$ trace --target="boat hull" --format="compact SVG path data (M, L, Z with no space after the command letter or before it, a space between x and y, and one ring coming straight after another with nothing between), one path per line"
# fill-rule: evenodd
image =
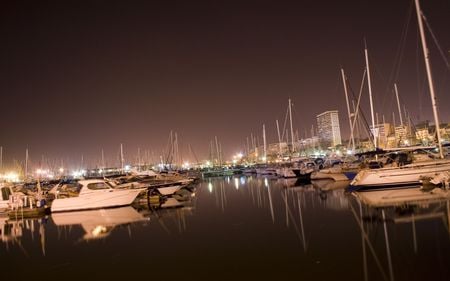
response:
M108 190L99 194L90 194L82 196L68 198L56 199L52 202L51 207L51 212L60 212L82 210L105 208L117 207L131 205L131 204L142 190L140 189L123 189L119 190Z
M422 177L431 177L443 172L450 171L450 161L447 160L443 161L439 161L417 164L406 165L402 167L375 169L371 170L369 169L360 171L350 184L349 191L375 190L420 185Z

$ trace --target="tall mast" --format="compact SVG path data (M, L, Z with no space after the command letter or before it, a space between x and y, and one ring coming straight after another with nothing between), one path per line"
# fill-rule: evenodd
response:
M246 141L247 149L246 151L247 159L250 153L249 139L250 138L246 137Z
M351 113L348 96L346 80L345 74L343 68L341 68L341 73L343 81L345 95L347 108L348 114L349 123L350 129L350 137L352 146L352 150L354 153L355 149L355 146L353 129L351 117Z
M221 165L220 160L220 156L219 145L217 136L215 136L216 152L217 161L217 165Z
M141 154L140 156L141 152L140 154L140 149L138 146L138 171L140 171L141 167Z
M372 91L371 82L370 70L369 66L369 62L367 46L365 46L365 55L367 74L368 84L370 103L371 111L372 127L373 141L374 145L374 149L376 149L377 145L377 131L375 128L374 110L373 105Z
M24 173L25 179L26 180L28 176L28 161L29 157L28 148L26 149L25 162L25 169Z
M177 132L175 132L174 143L173 142L174 152L174 164L180 166L181 166L181 163L179 153L178 139Z
M422 46L425 62L429 87L431 101L433 109L434 118L436 130L438 147L439 147L439 152L440 158L444 158L443 153L441 141L440 128L439 119L437 109L437 101L434 90L434 85L431 72L429 53L424 32L423 24L422 19L422 14L420 6L419 0L415 0L416 11L417 13L418 22L421 38Z
M394 83L394 88L396 96L398 108L399 113L400 121L401 126L403 126L403 119L401 111L401 107L400 105L398 91L397 85L398 84Z
M103 147L101 150L101 168L103 168L104 170L105 166L104 153Z
M292 152L295 152L294 141L293 125L292 116L292 105L290 97L289 100L289 110L290 122L291 138Z
M219 162L221 166L223 162L222 161L222 145L220 141L219 144Z
M124 170L124 162L123 149L123 145L121 142L120 147L120 155L121 169L123 173Z
M282 150L281 141L281 137L280 133L279 124L278 120L276 120L277 131L278 135L279 149L279 154L282 155Z
M266 139L265 124L263 124L263 142L264 148L263 161L266 162L267 160L267 148Z

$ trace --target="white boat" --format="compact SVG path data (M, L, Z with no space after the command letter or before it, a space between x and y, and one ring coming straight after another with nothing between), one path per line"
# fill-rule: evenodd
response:
M318 168L315 162L311 160L305 159L303 159L298 162L286 163L284 164L276 170L276 174L280 177L285 178L297 178L309 181L311 179L311 175L314 171L318 169Z
M422 12L420 8L419 0L415 0L416 11L422 43L422 48L424 55L431 101L433 110L434 120L436 128L436 142L439 149L439 160L426 161L389 168L369 169L360 171L351 183L351 190L369 190L383 188L406 186L417 185L421 184L420 177L432 177L444 172L450 171L450 160L444 159L443 149L440 134L439 120L436 100L430 66L428 49L426 43L422 20Z
M319 180L330 179L336 181L348 181L349 179L343 171L341 167L333 167L331 168L324 169L317 171L313 172L311 176L311 180Z
M260 176L266 176L277 175L277 169L272 167L259 167L261 168L256 168L256 174Z
M81 225L85 232L83 239L86 240L103 238L109 235L113 229L117 226L142 221L148 221L148 219L143 217L143 215L137 212L134 208L129 206L125 207L110 209L104 209L83 211L60 213L52 214L52 219L57 226L74 225Z
M450 160L444 159L436 160L404 165L405 166L387 168L371 169L367 169L360 171L350 184L350 191L362 190L381 189L396 187L420 185L422 177L433 177L438 174L443 172L450 171Z
M178 191L183 187L186 185L170 185L168 186L153 186L155 187L150 186L149 188L155 188L161 195L165 196L172 195Z
M157 190L159 194L165 196L172 195L178 191L182 188L188 186L193 181L189 179L181 179L176 181L168 180L151 180L149 181L141 179L138 177L133 177L129 178L125 178L123 183L119 183L115 181L107 182L115 188L140 189Z
M80 190L78 196L63 198L58 198L58 191L56 194L57 198L52 203L51 208L51 212L58 212L80 210L104 208L116 207L129 205L134 201L141 191L146 189L128 189L130 188L122 189L116 188L107 181L99 179L94 179L92 180L80 180L78 183Z

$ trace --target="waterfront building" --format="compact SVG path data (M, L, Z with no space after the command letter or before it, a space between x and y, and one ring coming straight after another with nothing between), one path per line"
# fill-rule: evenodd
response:
M377 144L378 148L387 148L388 146L388 137L391 133L392 129L392 125L389 123L383 123L379 124L376 124L375 126L375 130L372 130L372 131L377 133Z
M425 145L427 145L433 142L434 137L433 134L430 133L430 127L428 122L426 122L416 125L416 129L415 134L416 139L421 143Z
M397 145L396 145L397 147L400 146L408 145L408 127L403 125L404 126L397 126L394 128L394 132Z
M334 147L338 145L342 144L341 137L339 122L338 112L336 109L331 111L327 111L317 115L317 121L318 133L320 144L323 148Z

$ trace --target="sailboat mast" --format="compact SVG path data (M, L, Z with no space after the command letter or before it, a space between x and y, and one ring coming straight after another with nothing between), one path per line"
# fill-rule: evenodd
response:
M219 145L217 136L215 136L216 153L217 161L217 165L221 165L220 160L220 158Z
M279 124L278 120L276 120L277 131L278 135L279 150L279 154L282 155L281 137L280 133Z
M105 166L104 151L102 147L101 152L101 163L102 167L100 168L104 169L105 167Z
M141 167L141 154L140 156L141 152L140 154L140 149L138 146L138 171L140 171Z
M371 81L370 71L369 64L368 53L367 46L365 46L365 55L367 74L368 84L370 103L371 110L372 128L373 137L374 149L378 148L377 147L377 135L375 127L374 111L373 104L372 92Z
M394 86L397 102L399 114L401 127L402 125L403 127L403 120L402 115L401 108L399 100L398 90L397 85L398 84L394 83Z
M25 179L26 180L28 176L28 161L29 157L28 148L26 149L25 162L25 169L24 173Z
M290 124L291 136L292 152L295 152L294 141L293 125L292 116L292 106L291 99L289 99L289 110Z
M353 129L351 117L351 112L350 108L348 95L347 88L346 79L345 74L343 68L341 68L341 73L343 81L345 95L347 108L349 121L350 131L350 137L352 146L352 150L354 153L355 149L355 146Z
M263 143L264 147L263 162L266 162L267 160L267 150L266 137L265 124L263 124Z
M120 156L121 168L123 174L124 168L124 162L123 149L123 145L121 142L120 147Z
M417 13L418 22L421 38L422 46L425 62L429 87L430 94L436 130L437 138L437 142L439 149L439 154L440 158L444 158L443 153L442 146L441 142L440 127L439 119L437 109L437 101L434 90L434 85L431 73L431 68L430 63L429 52L426 41L423 25L422 18L422 14L420 6L419 0L415 0L416 11Z

